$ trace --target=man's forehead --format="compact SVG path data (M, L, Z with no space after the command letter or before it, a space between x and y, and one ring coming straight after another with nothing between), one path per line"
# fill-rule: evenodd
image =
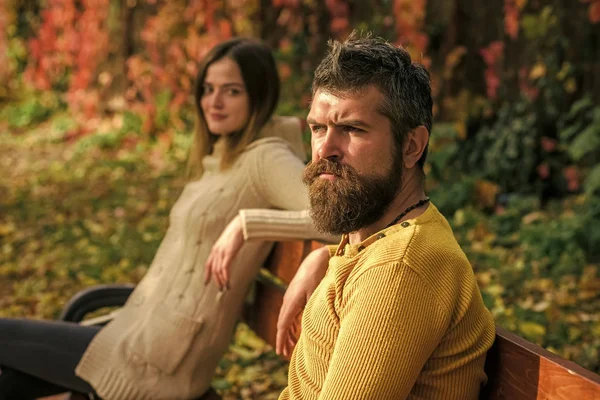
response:
M309 113L307 119L312 119L332 116L339 118L345 117L349 115L370 113L379 111L379 106L383 98L383 94L375 86L368 86L359 90L345 91L344 92L324 90L319 89L315 92L313 100L311 103Z
M317 97L317 95L331 96L340 99L354 99L361 98L366 95L383 95L380 89L376 85L370 84L364 86L353 88L344 89L324 88L318 88L314 93L314 97Z
M313 102L316 100L327 103L331 105L335 105L339 104L340 101L347 98L349 96L341 94L335 94L331 92L318 90L315 94L315 99L314 97Z

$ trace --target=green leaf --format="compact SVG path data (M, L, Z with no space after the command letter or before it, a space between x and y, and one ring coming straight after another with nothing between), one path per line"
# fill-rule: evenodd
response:
M212 387L217 390L224 390L228 389L232 387L232 384L228 381L225 379L214 379L212 382Z
M522 335L526 338L533 341L539 340L543 338L546 333L546 328L542 325L538 323L526 321L519 323L519 330Z
M574 119L580 117L582 113L584 113L588 109L594 105L590 97L587 96L575 102L571 107L566 117L568 119Z
M572 125L568 125L567 127L563 129L559 132L559 136L562 140L569 141L581 130L583 123L581 120L576 120Z
M495 297L491 294L487 292L483 291L481 293L484 304L488 309L492 309L494 305L495 301Z
M568 148L569 153L574 160L578 161L591 151L597 151L600 147L600 125L593 124L588 126L582 131Z
M593 121L595 121L592 123L599 124L600 124L600 107L595 107L591 112Z
M591 194L596 191L600 190L600 165L597 165L590 171L585 181L584 186L586 193Z

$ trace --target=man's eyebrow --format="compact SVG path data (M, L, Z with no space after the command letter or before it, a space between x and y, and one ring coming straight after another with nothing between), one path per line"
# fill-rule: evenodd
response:
M367 123L361 120L353 119L349 119L347 120L343 120L339 121L334 125L339 126L350 126L368 129L372 127ZM310 118L307 118L307 123L310 125L323 125L314 119Z
M342 120L337 122L336 125L341 126L350 126L363 128L367 129L371 128L371 125L370 125L364 121L356 119L349 119L347 120Z

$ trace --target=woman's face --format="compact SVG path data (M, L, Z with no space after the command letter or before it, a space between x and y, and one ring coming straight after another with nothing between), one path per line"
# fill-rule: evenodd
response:
M227 57L214 62L208 67L204 81L200 105L210 132L216 135L228 135L244 128L250 118L250 100L239 67L236 62Z

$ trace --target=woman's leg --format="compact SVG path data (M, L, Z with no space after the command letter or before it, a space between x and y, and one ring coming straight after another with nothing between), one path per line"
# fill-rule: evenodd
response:
M0 375L0 400L17 398L22 399L29 399L41 396L39 390L43 389L51 392L41 395L50 395L67 391L74 391L86 393L93 393L93 388L86 382L75 375L75 369L91 340L101 328L93 326L84 326L73 323L65 322L18 319L0 319L0 368L4 370ZM39 382L39 386L31 386Z
M56 385L10 368L2 367L0 373L0 400L27 400L34 399L67 392L70 390L60 386Z

